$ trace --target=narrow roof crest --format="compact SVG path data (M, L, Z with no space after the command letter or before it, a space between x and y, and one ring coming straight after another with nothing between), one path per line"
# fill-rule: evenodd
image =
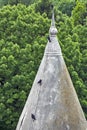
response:
M57 33L58 32L56 26L55 28L55 24L54 11L54 6L53 8L52 15L51 26L49 31L50 35L51 35L55 36Z

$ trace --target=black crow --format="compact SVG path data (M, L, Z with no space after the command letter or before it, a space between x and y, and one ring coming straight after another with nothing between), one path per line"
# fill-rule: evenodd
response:
M42 85L42 80L40 79L37 83L41 85Z
M36 118L34 114L31 114L31 118L33 119L34 122L36 119Z
M48 41L51 42L50 36L48 36Z

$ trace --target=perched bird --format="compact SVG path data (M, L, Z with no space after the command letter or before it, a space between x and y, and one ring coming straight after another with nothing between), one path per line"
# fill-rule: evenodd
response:
M31 118L33 119L34 122L36 119L36 118L34 114L31 114Z
M41 85L42 85L42 80L40 79L37 83Z
M51 42L50 36L48 36L48 41Z

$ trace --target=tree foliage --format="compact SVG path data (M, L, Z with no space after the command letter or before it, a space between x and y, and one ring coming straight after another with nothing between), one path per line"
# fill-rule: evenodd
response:
M38 1L35 5L35 8L36 12L40 12L42 14L45 12L50 19L51 15L51 9L52 1L50 0L42 0Z
M37 0L0 0L0 7L1 7L8 4L12 5L16 5L20 3L23 4L27 5L27 6L35 2Z

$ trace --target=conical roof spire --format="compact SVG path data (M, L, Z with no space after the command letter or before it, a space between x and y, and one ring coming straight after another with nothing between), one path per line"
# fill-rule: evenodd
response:
M56 27L55 26L55 22L54 13L54 9L53 7L52 15L51 26L49 31L50 35L51 35L55 36L57 33L58 32Z
M50 56L54 57L52 56L57 56L62 55L61 48L58 42L57 35L56 37L57 32L58 32L56 27L55 24L54 12L54 8L52 12L52 16L51 25L49 31L49 37L47 45L45 51L44 55Z
M52 15L52 17L51 26L55 26L55 22L54 13L54 6L52 12L53 10Z
M57 33L55 25L54 16L54 12L52 16L52 21L50 29L50 34L43 58L42 59L39 69L36 76L31 90L25 105L22 113L19 120L16 130L87 130L87 123L83 112L76 93L72 82L66 66L62 55L60 46L57 39L56 33Z

